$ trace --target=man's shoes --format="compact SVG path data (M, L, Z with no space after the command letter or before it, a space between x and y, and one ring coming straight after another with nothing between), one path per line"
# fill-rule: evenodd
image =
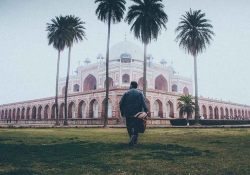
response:
M135 135L131 135L129 143L130 146L133 146L136 139L136 136Z

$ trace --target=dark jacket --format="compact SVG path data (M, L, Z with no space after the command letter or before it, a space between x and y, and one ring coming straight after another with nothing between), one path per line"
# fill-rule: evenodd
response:
M132 117L139 112L144 111L144 112L148 112L148 109L144 96L141 91L140 91L136 89L132 88L124 93L120 101L120 107L121 115L127 117Z

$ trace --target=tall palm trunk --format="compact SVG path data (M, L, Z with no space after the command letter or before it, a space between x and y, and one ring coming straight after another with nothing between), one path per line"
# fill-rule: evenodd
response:
M109 12L108 25L108 34L107 45L106 60L106 92L105 105L105 109L104 124L104 128L107 128L108 111L108 106L109 90L109 48L110 38L111 22L111 11Z
M194 70L195 84L195 124L198 124L199 123L198 116L198 109L199 111L198 104L198 87L197 72L197 57L198 56L194 55Z
M67 106L67 100L68 86L69 77L70 65L70 60L71 50L71 46L69 47L68 62L67 74L66 81L65 96L65 114L64 125L68 125L67 118L67 108L68 104Z
M56 113L56 121L55 125L60 125L58 118L58 82L59 72L60 58L60 50L58 50L58 56L57 67L56 82L56 94L55 99Z
M147 61L146 55L147 53L147 43L144 43L144 59L143 74L143 92L145 99L146 97L146 83L147 85L146 79L146 75Z

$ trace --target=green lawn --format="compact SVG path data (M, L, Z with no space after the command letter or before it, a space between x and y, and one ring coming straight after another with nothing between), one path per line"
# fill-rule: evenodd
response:
M125 128L119 129L83 128L21 129L0 128L0 174L238 174L250 174L250 129L179 129L175 128L161 129L147 129L145 133L140 135L138 145L133 147L128 145L128 136Z

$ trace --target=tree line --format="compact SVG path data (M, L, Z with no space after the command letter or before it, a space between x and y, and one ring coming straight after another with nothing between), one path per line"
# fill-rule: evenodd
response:
M127 14L124 20L129 25L131 25L130 31L134 34L135 38L141 41L144 46L143 80L143 93L146 98L146 64L147 46L151 43L151 39L156 41L162 29L167 29L168 16L164 10L164 5L162 4L162 0L131 0L134 4L129 7ZM211 21L205 18L205 13L202 13L201 10L191 10L185 12L180 19L180 21L175 31L177 35L175 41L179 43L179 47L189 54L191 54L194 58L195 91L195 118L198 123L198 93L197 70L197 56L205 50L207 45L210 45L214 32L212 31L213 27L210 23ZM56 113L56 125L59 125L58 114L58 83L60 59L60 54L65 48L69 48L68 55L68 64L66 80L65 97L65 106L64 110L65 114L64 125L68 125L67 118L67 99L70 64L71 49L74 43L82 42L86 37L84 23L80 18L72 15L68 15L66 16L59 16L51 20L51 23L47 23L46 31L48 32L47 39L48 37L48 44L53 46L58 52L56 80L56 93L55 97ZM106 80L108 80L109 74L109 48L111 32L110 33L111 24L117 24L123 20L126 9L125 4L126 4L126 0L95 0L97 7L95 13L98 19L108 25L108 31L106 55ZM104 123L104 127L107 128L109 88L109 81L106 81L105 112Z

